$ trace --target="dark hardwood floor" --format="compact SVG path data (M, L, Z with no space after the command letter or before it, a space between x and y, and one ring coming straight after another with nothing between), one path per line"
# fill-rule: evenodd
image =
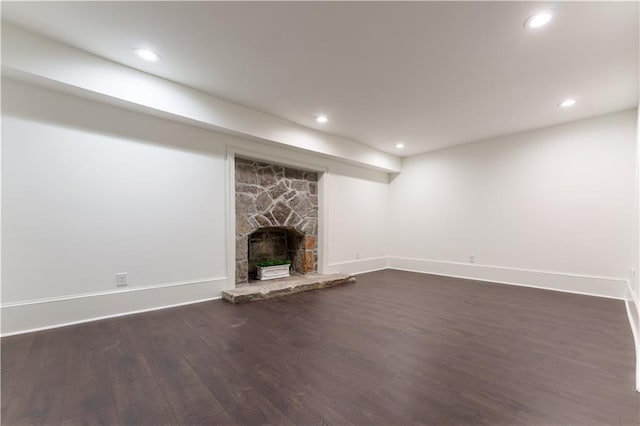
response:
M640 425L640 395L633 391L634 355L631 334L622 301L396 271L382 271L359 276L355 284L243 305L232 305L217 301L117 318L2 339L2 424L206 425L301 424L375 424L394 425L423 424L588 425L593 424Z

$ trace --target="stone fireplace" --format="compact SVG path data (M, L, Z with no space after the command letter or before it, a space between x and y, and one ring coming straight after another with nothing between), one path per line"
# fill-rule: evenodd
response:
M291 260L293 271L302 274L317 271L317 228L318 220L317 173L240 158L235 159L236 241L236 284L245 283L255 275L256 263L262 260Z

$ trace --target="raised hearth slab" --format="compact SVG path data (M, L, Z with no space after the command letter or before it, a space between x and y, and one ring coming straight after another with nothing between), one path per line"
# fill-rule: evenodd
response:
M352 283L356 281L354 275L336 274L307 274L268 281L258 282L253 281L247 285L241 285L234 289L228 290L222 292L222 298L226 301L234 304L267 299L306 291L336 286L343 284Z

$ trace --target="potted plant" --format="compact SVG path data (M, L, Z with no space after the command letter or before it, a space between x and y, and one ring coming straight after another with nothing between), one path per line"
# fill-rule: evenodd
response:
M257 262L257 280L266 280L287 277L290 275L290 268L291 260L264 260L266 261Z

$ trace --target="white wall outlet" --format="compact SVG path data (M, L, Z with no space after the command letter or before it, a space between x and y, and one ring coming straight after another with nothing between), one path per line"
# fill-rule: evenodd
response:
M358 259L360 258L360 254L358 251L355 255L355 258Z
M632 285L635 281L636 272L634 268L632 267L633 268L629 268L629 275L630 283L632 283Z
M117 273L116 276L116 283L117 287L120 287L127 286L127 273Z
M475 255L469 255L469 263L475 263Z

